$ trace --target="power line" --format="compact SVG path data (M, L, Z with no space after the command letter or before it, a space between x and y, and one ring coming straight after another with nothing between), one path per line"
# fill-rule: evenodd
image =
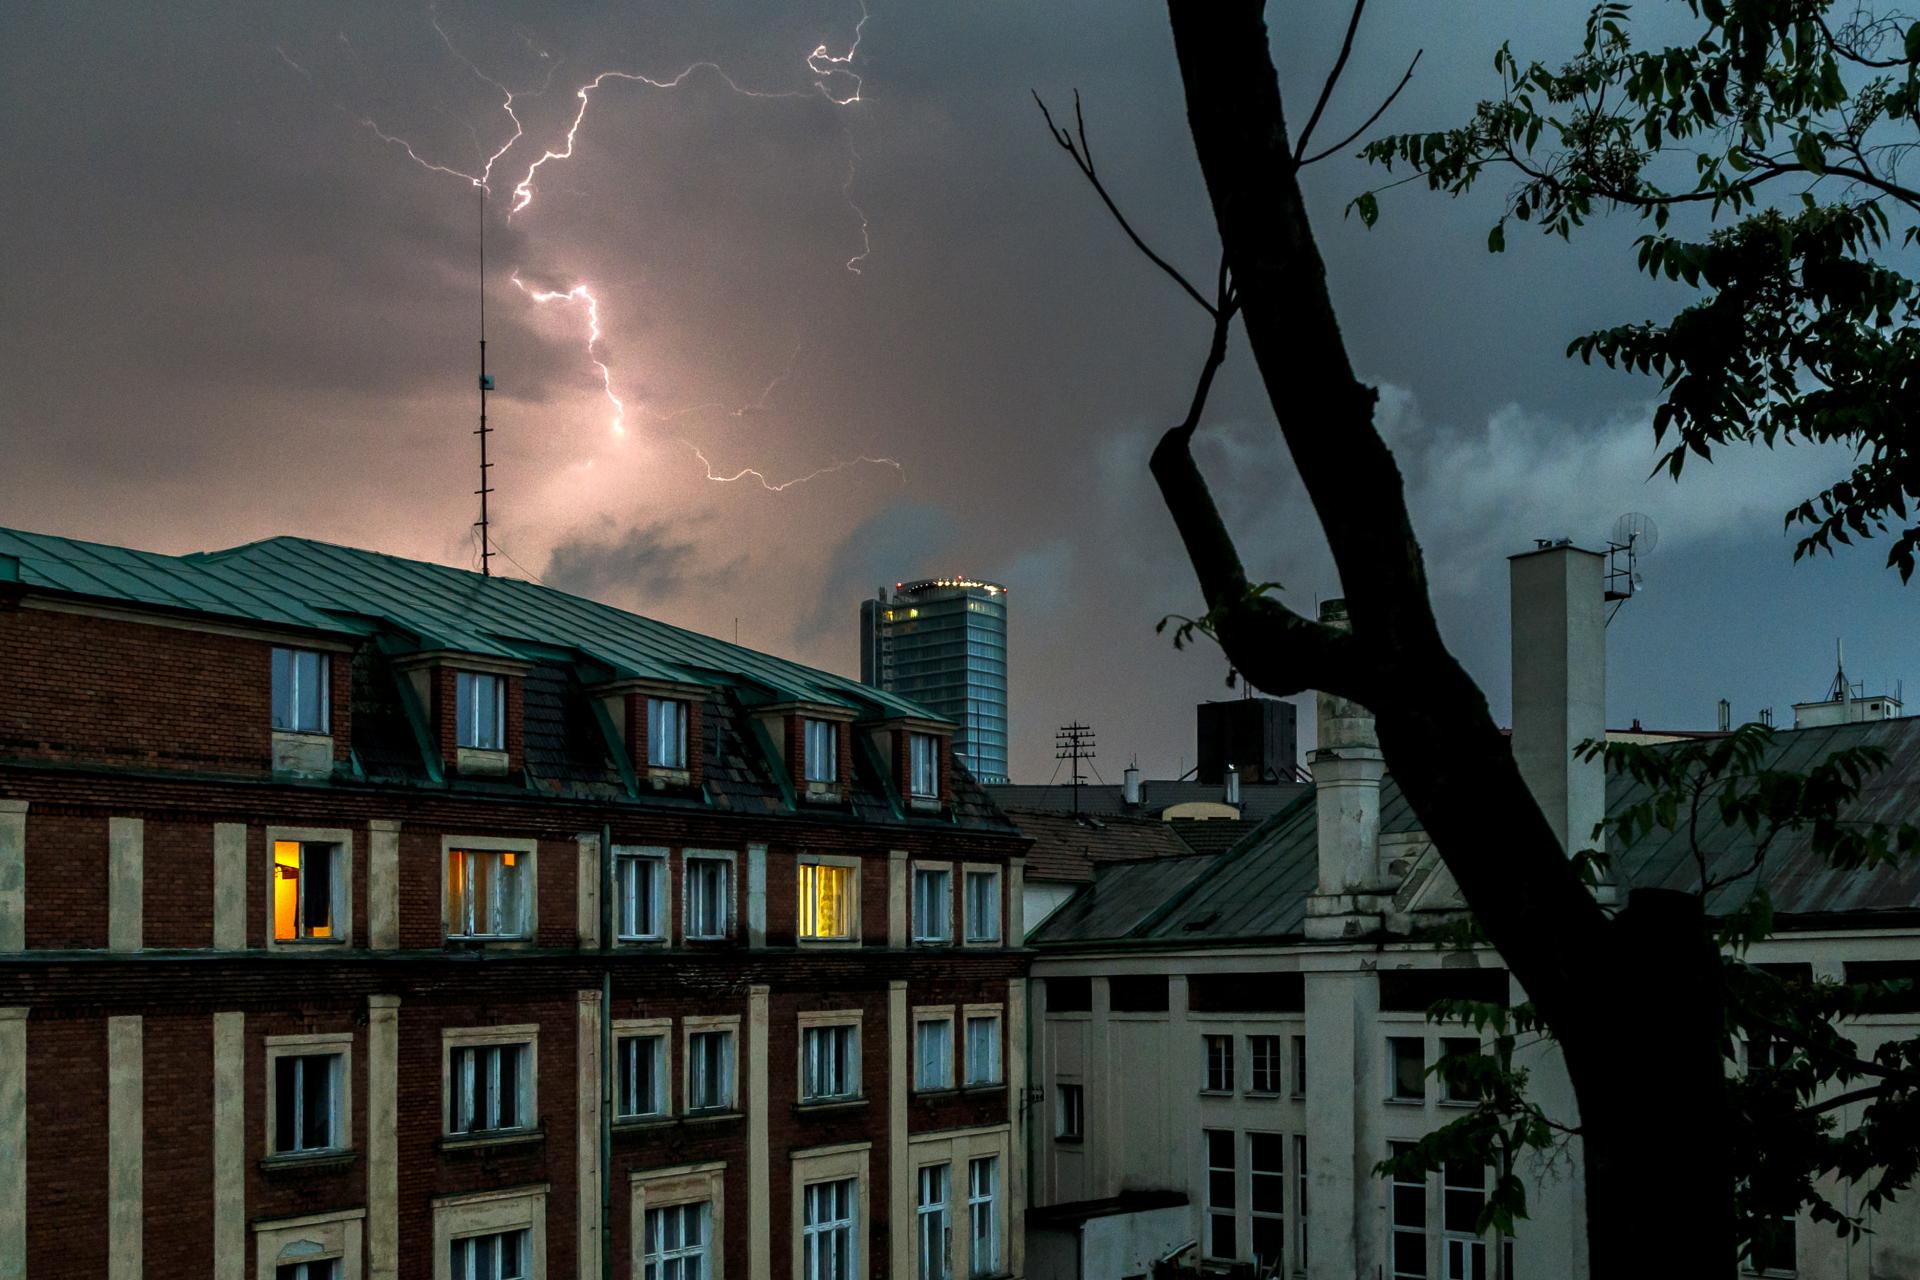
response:
M1095 757L1095 741L1093 727L1076 722L1061 727L1055 732L1056 760L1072 761L1073 811L1077 817L1080 812L1080 788L1083 782L1080 765L1083 760L1090 761Z

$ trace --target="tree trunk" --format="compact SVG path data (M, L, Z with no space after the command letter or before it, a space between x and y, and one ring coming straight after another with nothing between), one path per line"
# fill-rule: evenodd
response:
M1193 135L1245 327L1280 429L1328 538L1353 623L1350 637L1330 636L1269 598L1249 601L1233 547L1186 447L1193 417L1155 452L1154 470L1200 577L1221 643L1237 669L1272 694L1324 687L1354 698L1375 712L1385 760L1486 932L1561 1045L1580 1107L1587 1175L1588 1249L1595 1280L1644 1274L1724 1278L1733 1264L1731 1179L1726 1160L1719 963L1696 900L1685 894L1638 893L1615 921L1601 913L1530 794L1479 690L1440 639L1397 465L1373 425L1375 392L1353 376L1300 192L1260 0L1168 0Z

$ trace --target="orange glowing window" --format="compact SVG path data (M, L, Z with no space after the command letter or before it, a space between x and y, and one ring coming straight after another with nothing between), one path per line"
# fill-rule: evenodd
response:
M852 870L845 867L808 863L799 866L799 910L798 933L801 938L820 939L847 939L853 937Z
M337 880L335 874L338 846L320 842L276 841L273 848L273 890L274 936L278 942L305 939L329 939L334 937L334 902Z

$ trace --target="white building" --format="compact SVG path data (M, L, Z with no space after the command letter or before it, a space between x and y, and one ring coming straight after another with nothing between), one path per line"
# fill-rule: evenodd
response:
M1463 1029L1429 1024L1424 1012L1439 996L1524 999L1495 953L1444 950L1410 935L1460 910L1458 890L1383 766L1365 710L1322 694L1314 788L1224 855L1109 864L1033 934L1032 1166L1027 1259L1034 1280L1120 1280L1173 1253L1221 1269L1258 1262L1260 1273L1326 1280L1503 1280L1586 1276L1582 1171L1576 1148L1528 1168L1530 1216L1510 1241L1473 1235L1486 1174L1452 1168L1421 1183L1391 1186L1371 1172L1397 1142L1411 1141L1461 1113L1424 1070ZM1559 833L1586 833L1628 790L1572 756L1574 744L1603 734L1604 682L1601 557L1565 545L1513 558L1514 749L1524 775ZM1920 870L1842 874L1809 865L1805 848L1782 837L1768 861L1780 932L1750 952L1751 961L1833 978L1920 973ZM1920 1204L1912 1197L1872 1221L1873 1234L1851 1244L1802 1218L1767 1274L1872 1279L1920 1276ZM1912 816L1920 807L1920 720L1885 720L1781 733L1781 746L1799 759L1855 742L1881 742L1896 759L1868 797L1879 817ZM1672 840L1615 850L1618 885L1683 885L1694 870L1690 852ZM1577 1124L1570 1086L1555 1050L1533 1050L1532 1093L1555 1116ZM1920 1029L1920 1014L1884 1014L1852 1028L1861 1050Z

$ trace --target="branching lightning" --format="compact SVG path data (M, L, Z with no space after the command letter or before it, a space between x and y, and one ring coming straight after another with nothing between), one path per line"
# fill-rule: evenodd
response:
M481 162L473 173L430 158L406 138L387 131L370 115L347 112L382 143L397 148L422 169L460 179L490 195L494 192L494 169L527 135L516 105L517 98L538 97L547 91L560 64L522 31L516 33L529 52L549 65L539 90L513 90L483 70L460 49L440 21L435 4L428 4L429 23L449 55L500 96L499 108L513 125L510 135L489 153L471 124L465 124ZM664 80L635 71L602 70L573 91L578 104L557 149L544 148L511 189L508 220L528 209L534 201L539 171L548 163L572 159L596 91L615 80L666 91L679 88L700 72L712 72L733 94L758 99L793 99L813 96L811 90L760 90L741 85L719 63L698 60ZM628 406L615 390L616 379L606 354L598 300L590 282L582 281L563 291L531 287L514 272L510 280L535 305L559 303L582 307L586 321L585 356L599 373L603 393L611 408L610 433L625 436ZM862 103L863 78L852 69L870 15L865 0L860 0L860 15L845 53L833 53L824 41L804 58L818 94L836 109ZM774 482L757 468L745 467L729 474L718 473L699 447L683 438L711 482L732 483L750 478L767 491L778 493L821 476L863 465L890 467L904 476L902 465L894 458L863 456L837 461L791 479ZM633 410L660 424L700 412L722 412L738 418L764 409L773 392L792 374L800 349L797 343L783 370L770 380L755 400L736 407L709 401L662 413L640 403ZM839 190L858 224L861 249L846 261L845 268L856 276L873 251L868 217L853 196L860 158L850 129L842 123L847 152L847 171ZM285 63L312 84L315 77L282 48L275 49ZM344 31L337 38L357 60L358 55Z

